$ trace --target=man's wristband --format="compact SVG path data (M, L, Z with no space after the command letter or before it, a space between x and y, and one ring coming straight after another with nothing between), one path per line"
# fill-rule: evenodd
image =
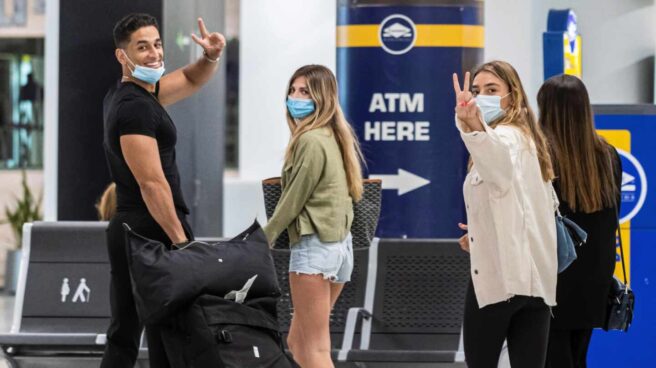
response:
M204 58L209 62L213 63L217 63L219 61L220 57L220 56L215 59L210 58L206 51L204 49L203 54Z

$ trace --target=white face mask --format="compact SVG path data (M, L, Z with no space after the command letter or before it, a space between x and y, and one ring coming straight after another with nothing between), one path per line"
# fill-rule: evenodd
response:
M505 111L500 106L501 99L506 97L510 95L510 92L504 96L488 95L476 95L476 101L477 105L481 111L485 123L489 125L492 122L501 117L505 115Z

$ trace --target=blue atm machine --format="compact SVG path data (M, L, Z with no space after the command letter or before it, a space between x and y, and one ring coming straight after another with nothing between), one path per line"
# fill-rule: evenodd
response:
M466 172L467 154L454 123L454 96L451 75L456 72L462 75L482 61L484 42L483 11L481 1L350 1L341 0L338 7L337 44L337 71L341 102L348 120L356 130L366 158L369 177L383 179L382 207L377 236L384 238L454 238L462 235L456 223L465 219L462 185Z
M619 151L623 165L621 214L621 231L628 279L636 297L633 323L627 333L615 331L607 332L600 330L594 332L589 350L588 361L590 367L610 368L623 367L656 367L656 272L656 200L650 190L656 183L656 157L654 147L656 136L656 105L594 105L595 126L601 135ZM622 272L618 249L615 276L622 281Z

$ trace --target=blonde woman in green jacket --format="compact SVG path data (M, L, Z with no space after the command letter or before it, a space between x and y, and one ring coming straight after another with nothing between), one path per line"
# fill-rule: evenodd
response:
M350 230L353 214L352 202L360 200L363 192L361 166L362 156L357 139L350 125L345 119L338 101L336 78L330 70L321 65L308 65L297 70L289 80L287 102L287 120L291 134L282 174L282 195L273 215L264 230L271 245L285 228L288 232L291 251L289 272L290 288L294 311L287 341L294 358L301 366L314 368L333 367L330 355L331 347L329 329L330 312L342 290L344 283L349 281L353 267L353 254Z

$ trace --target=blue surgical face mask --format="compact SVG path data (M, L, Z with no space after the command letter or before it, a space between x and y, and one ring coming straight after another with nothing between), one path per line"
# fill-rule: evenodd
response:
M315 109L315 105L313 100L309 99L299 99L288 97L286 103L289 112L292 117L296 119L301 119L306 117L312 113Z
M500 107L501 99L506 97L511 93L509 93L504 96L486 95L476 95L476 102L483 116L485 123L489 124L499 118L505 115L505 111Z
M165 70L163 61L161 67L157 68L151 68L139 65L137 65L131 61L126 52L122 50L129 62L134 65L134 69L131 69L131 76L148 84L156 84L160 79L164 73ZM130 69L129 64L128 67Z

